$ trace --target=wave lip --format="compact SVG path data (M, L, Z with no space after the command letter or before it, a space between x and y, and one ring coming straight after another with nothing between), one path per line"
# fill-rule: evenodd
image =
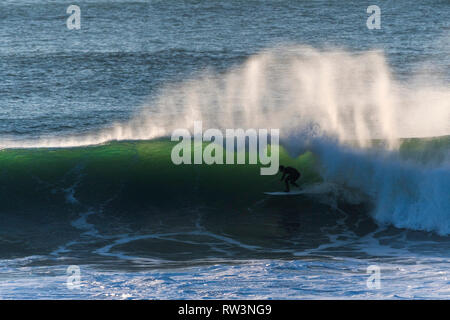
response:
M204 72L195 78L166 86L155 99L143 107L135 117L127 122L113 124L110 128L76 136L39 138L32 141L2 141L0 148L41 147L59 147L82 146L121 140L146 140L170 135L177 128L192 128L194 121L202 121L209 128L278 128L287 136L300 133L317 134L335 137L340 141L355 140L362 146L372 139L383 139L389 142L390 147L396 147L395 139L411 137L432 137L450 134L450 91L447 85L416 78L406 82L397 81L381 51L351 52L339 49L318 50L311 47L298 45L265 50L248 58L246 62L223 73Z

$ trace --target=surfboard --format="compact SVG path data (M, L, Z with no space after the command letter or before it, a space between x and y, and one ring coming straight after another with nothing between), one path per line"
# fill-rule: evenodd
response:
M264 194L274 196L280 196L299 195L301 194L307 196L324 194L332 192L336 189L336 185L329 183L314 183L316 184L306 185L302 186L301 189L296 188L292 188L290 192L264 192Z
M285 192L264 192L264 194L268 195L277 196L281 196L298 195L304 193L304 191L300 190L293 190L295 191Z

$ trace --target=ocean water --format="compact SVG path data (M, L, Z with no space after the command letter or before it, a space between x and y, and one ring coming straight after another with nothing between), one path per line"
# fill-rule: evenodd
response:
M81 30L67 29L67 1L5 0L0 5L0 299L450 299L450 45L449 0L359 2L349 1L77 1L81 14ZM202 121L204 128L280 129L280 162L300 169L302 196L270 197L263 192L281 190L280 176L261 176L259 165L173 165L171 133L178 128L192 129L193 121ZM367 29L367 7L373 3L381 8L381 29Z

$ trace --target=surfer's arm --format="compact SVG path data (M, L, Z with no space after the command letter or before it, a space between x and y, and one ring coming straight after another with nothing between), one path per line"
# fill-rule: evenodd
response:
M282 182L284 179L286 174L284 171L281 179Z

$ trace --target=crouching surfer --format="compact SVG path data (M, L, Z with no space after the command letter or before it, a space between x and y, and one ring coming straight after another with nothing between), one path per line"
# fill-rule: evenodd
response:
M289 184L293 185L294 186L299 187L297 183L296 182L300 177L301 175L299 171L294 168L288 166L286 167L282 165L279 166L279 171L283 173L281 180L281 181L285 180L286 188L285 192L289 192L290 190Z

